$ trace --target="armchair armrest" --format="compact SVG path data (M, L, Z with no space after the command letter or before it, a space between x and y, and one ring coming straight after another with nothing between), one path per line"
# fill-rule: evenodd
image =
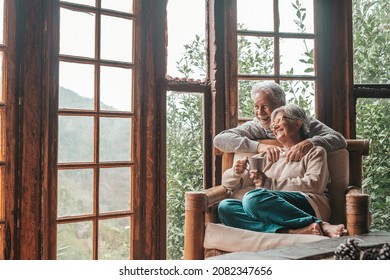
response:
M185 219L184 232L185 236L184 243L184 259L204 259L203 243L205 231L205 212L211 207L217 204L222 200L230 196L230 191L221 185L201 191L195 192L185 192Z
M346 193L346 224L348 235L356 235L361 234L368 233L371 222L371 214L369 210L369 198L368 194L363 194L360 187L352 186L348 186Z

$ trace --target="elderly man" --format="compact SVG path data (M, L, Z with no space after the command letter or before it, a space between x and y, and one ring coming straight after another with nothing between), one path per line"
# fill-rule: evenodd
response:
M214 146L223 152L267 152L275 160L279 159L279 154L278 150L268 145L263 144L257 140L261 139L276 138L270 129L271 121L270 117L272 112L277 108L286 104L285 92L278 83L270 82L263 82L254 84L251 92L254 103L255 118L254 119L234 128L223 131L214 137ZM340 134L311 116L309 122L309 138L297 144L289 150L285 161L298 161L314 146L321 146L328 152L340 149L345 148L347 144L344 137Z

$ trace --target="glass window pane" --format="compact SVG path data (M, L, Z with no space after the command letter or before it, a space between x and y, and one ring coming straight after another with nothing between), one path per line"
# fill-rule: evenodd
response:
M264 37L244 36L238 36L238 68L240 74L257 74L272 75L274 72L274 42L273 38Z
M255 83L262 82L264 82L264 80L239 80L238 83L238 96L239 100L238 111L239 118L248 118L252 119L255 117L254 110L254 104L253 99L251 95L252 87Z
M94 175L92 169L80 169L76 170L58 170L58 210L57 217L90 214L94 213L93 212L93 189Z
M133 21L131 20L115 17L101 15L101 59L120 61L127 62L132 62L133 46Z
M115 0L117 1L109 0L102 0L101 7L104 9L109 9L127 13L133 13L133 0Z
M355 83L370 84L390 84L390 2L385 0L379 1L372 1L354 0L353 3L353 60L353 74Z
M4 0L0 0L0 44L4 44L5 40L4 42Z
M168 41L167 74L173 77L182 77L196 79L202 79L206 77L207 73L207 67L205 25L206 20L205 15L205 1L193 0L169 0L167 8L168 34Z
M203 95L196 93L188 93L168 92L167 97L167 157L167 171L166 169L167 182L167 258L177 260L182 258L182 251L184 242L183 233L184 219L183 215L184 211L184 206L183 199L186 191L200 191L203 187L203 158L204 154L202 145L204 141L203 134L204 130L203 101Z
M58 163L73 162L94 162L94 117L64 116L60 116L59 119L58 153Z
M127 111L132 111L132 69L128 69L115 67L110 67L102 66L100 76L100 110Z
M130 210L131 192L130 193L131 181L131 171L130 167L121 167L119 168L104 168L100 169L100 173L99 192L99 211L100 213Z
M129 161L131 157L131 136L132 126L131 119L127 118L112 118L104 117L100 119L100 161Z
M98 245L99 259L122 260L130 258L130 218L126 217L127 218L121 218L104 220L100 220L99 223Z
M370 211L372 215L371 231L390 231L390 139L390 98L358 98L356 104L356 139L368 139L370 142L370 150L369 155L363 157L363 192L368 194L371 198L370 203Z
M5 93L3 87L3 72L4 66L3 68L4 60L4 53L0 51L0 103L5 103Z
M93 249L92 238L93 235L92 230L92 222L77 222L79 223L65 224L59 224L57 227L57 260L91 260L93 256L92 247Z
M308 115L313 116L315 115L315 97L314 99L315 91L315 81L310 81L289 80L287 81L281 81L280 85L281 85L286 93L286 100L287 104L295 104L299 106L305 110Z
M95 14L89 12L73 11L67 9L61 8L60 11L60 54L78 56L95 58Z
M300 1L293 0L279 0L280 29L280 32L308 33L314 34L314 25L313 0L298 0Z
M280 40L280 66L282 75L307 75L314 76L314 40L310 39L287 39L285 38Z
M94 66L89 64L84 64L64 62L59 62L59 108L76 109L87 109L94 110Z
M91 6L95 6L95 4L96 0L67 0L63 1L60 2L68 2L78 4L86 5Z
M237 3L237 29L240 30L270 31L274 31L274 13L273 0L238 0Z

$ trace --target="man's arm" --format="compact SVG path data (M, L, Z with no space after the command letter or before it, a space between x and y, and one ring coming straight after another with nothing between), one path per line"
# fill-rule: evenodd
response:
M344 148L348 145L346 141L342 134L332 129L321 122L314 118L310 118L309 127L310 131L309 132L309 141L313 143L313 145L323 147L327 152L331 152L340 149Z
M256 139L265 139L271 137L266 133L265 129L261 127L257 119L255 119L245 123L234 128L223 131L214 137L214 146L223 152L230 152L228 153L237 152L257 152L259 143Z

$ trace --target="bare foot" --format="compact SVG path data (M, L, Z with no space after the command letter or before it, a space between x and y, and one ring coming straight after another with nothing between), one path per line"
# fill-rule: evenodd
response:
M296 234L310 234L319 235L323 235L320 225L317 223L313 223L305 227L296 229L285 229L284 231L285 233Z
M330 224L326 222L322 222L322 227L324 234L325 235L331 238L336 238L341 236L345 234L346 231L344 226L343 224L335 225Z

